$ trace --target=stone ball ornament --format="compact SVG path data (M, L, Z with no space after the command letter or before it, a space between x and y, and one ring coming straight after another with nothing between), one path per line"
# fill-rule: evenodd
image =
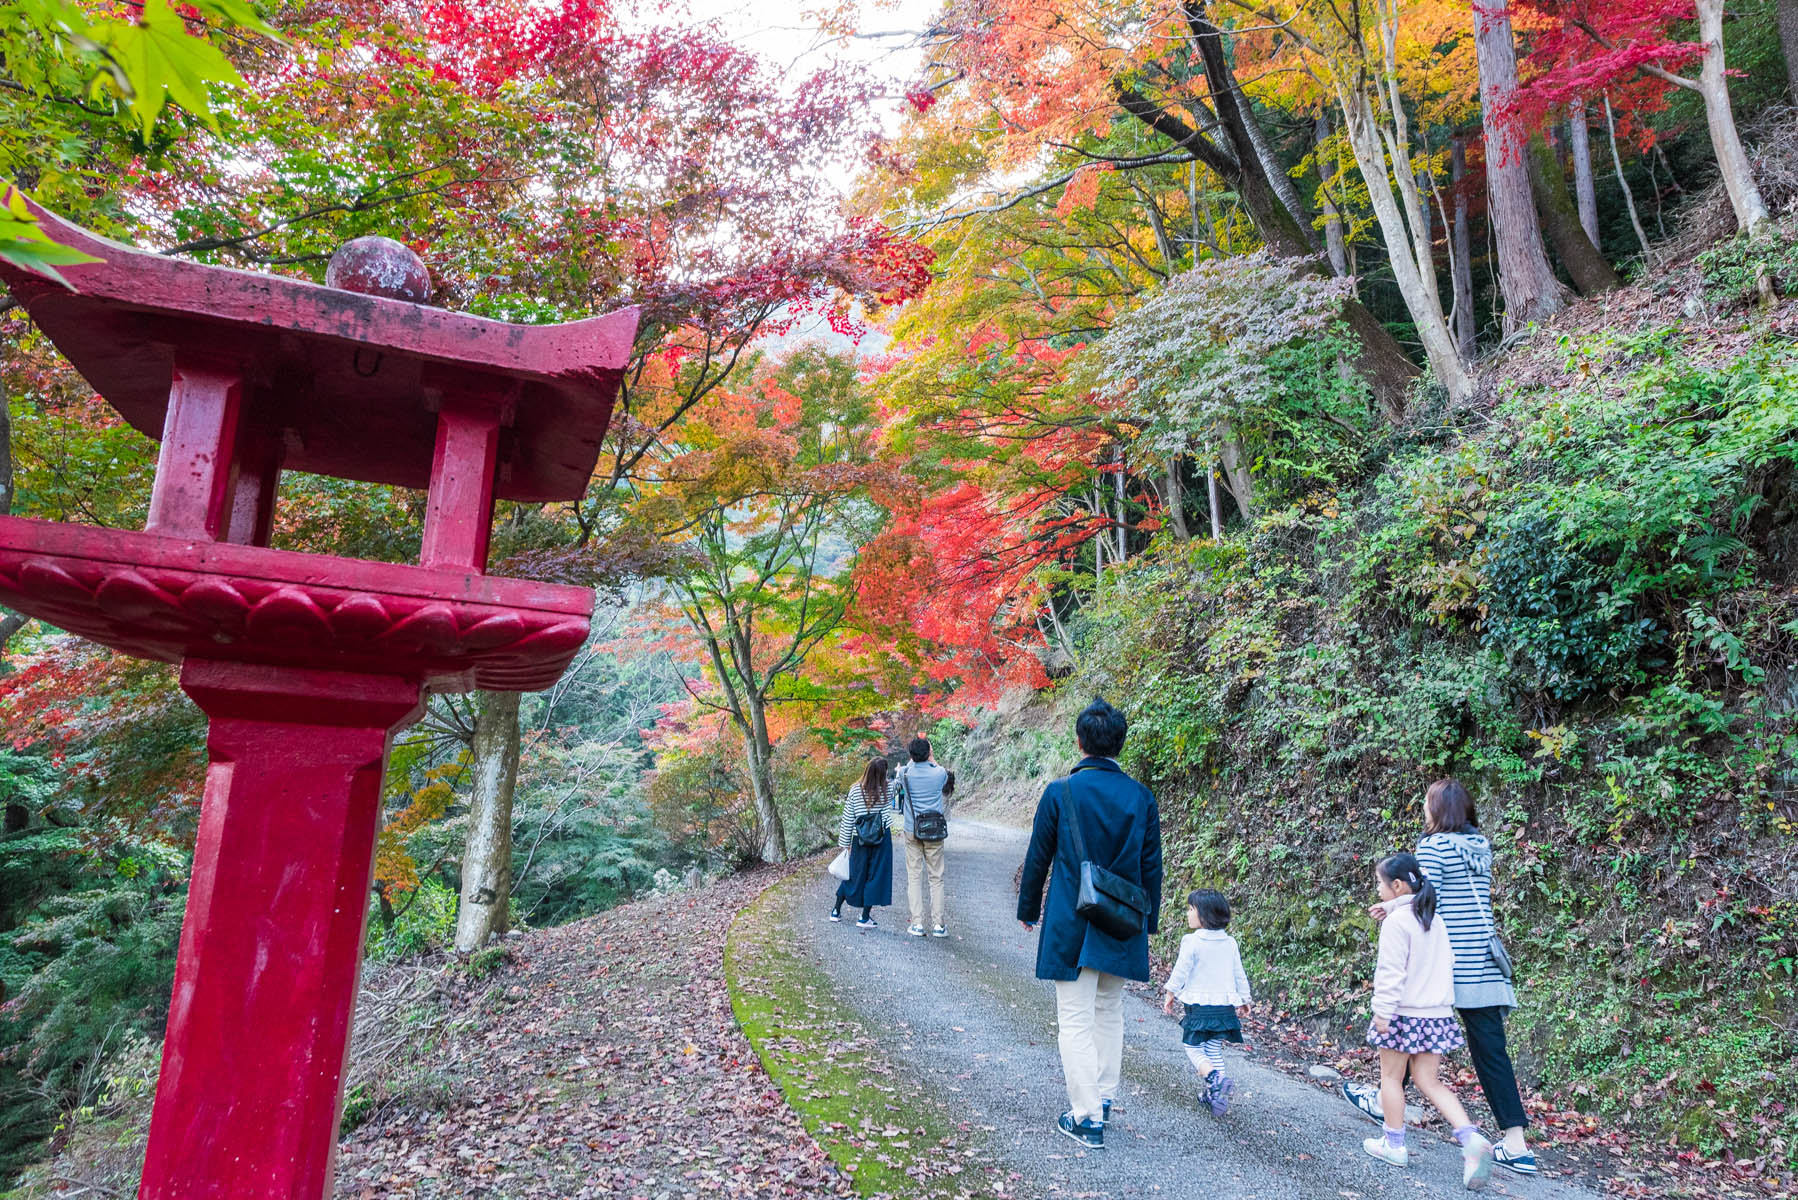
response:
M432 290L429 270L419 256L404 244L385 236L369 235L351 240L338 249L329 261L326 274L326 286L342 290L418 303L427 303Z

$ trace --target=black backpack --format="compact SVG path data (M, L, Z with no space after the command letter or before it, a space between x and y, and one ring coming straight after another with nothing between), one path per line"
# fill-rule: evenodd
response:
M879 844L887 837L887 825L884 813L880 810L866 810L855 818L854 835L857 843L864 846L874 846Z

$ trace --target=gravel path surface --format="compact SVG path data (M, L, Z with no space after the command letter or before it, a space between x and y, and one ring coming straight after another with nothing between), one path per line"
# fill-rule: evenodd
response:
M1238 1081L1231 1112L1220 1121L1197 1105L1197 1080L1180 1046L1177 1025L1141 994L1126 993L1123 1089L1103 1151L1087 1152L1052 1128L1066 1103L1055 1033L1052 986L1033 978L1035 938L1016 923L1012 880L1028 839L1024 831L961 820L953 823L946 873L952 936L944 940L908 937L903 858L895 862L894 907L876 911L876 931L826 921L835 881L820 875L795 918L793 936L825 965L841 998L858 1012L892 1061L912 1068L950 1101L965 1106L964 1119L1040 1193L1058 1196L1216 1200L1406 1197L1462 1195L1457 1148L1431 1133L1411 1132L1412 1166L1402 1171L1366 1158L1359 1143L1377 1129L1333 1094L1232 1050L1229 1069ZM1522 1179L1497 1170L1486 1194L1557 1200L1592 1200L1597 1194L1561 1178Z

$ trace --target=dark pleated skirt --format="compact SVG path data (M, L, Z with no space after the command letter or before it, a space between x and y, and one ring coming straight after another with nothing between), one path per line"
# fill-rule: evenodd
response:
M837 895L849 905L858 908L888 906L892 901L893 838L890 833L881 842L873 846L854 844L850 852L850 878L839 884Z

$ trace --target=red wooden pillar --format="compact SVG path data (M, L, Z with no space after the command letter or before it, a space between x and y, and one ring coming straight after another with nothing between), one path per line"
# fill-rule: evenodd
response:
M461 569L481 573L485 571L493 512L493 489L500 420L491 406L466 402L446 401L440 411L419 565L435 569Z
M385 755L392 732L416 718L421 708L421 686L402 678L188 658L181 686L210 717L210 762L139 1200L324 1200L330 1193L340 1111L340 1081L357 990Z
M146 529L151 532L214 541L229 518L230 478L241 405L242 385L240 368L189 355L176 359Z

